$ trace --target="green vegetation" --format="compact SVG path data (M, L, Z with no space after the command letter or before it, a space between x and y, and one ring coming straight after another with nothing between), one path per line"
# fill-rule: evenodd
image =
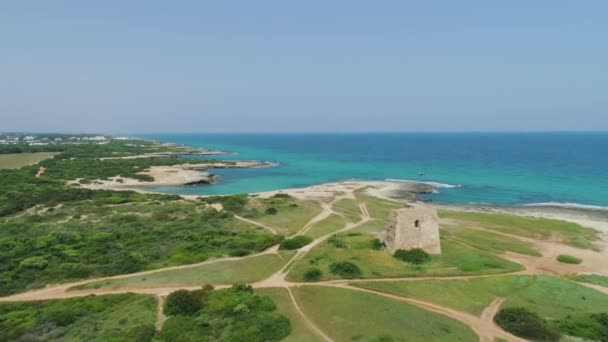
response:
M14 145L0 145L0 153L61 152L53 158L41 161L38 165L25 166L19 169L0 170L0 216L4 216L14 214L37 205L43 204L48 206L73 201L92 200L102 204L107 204L137 201L143 198L152 199L163 198L175 200L176 196L144 195L126 192L94 191L66 185L66 181L78 178L84 178L86 182L96 178L104 178L120 175L124 177L131 176L142 179L147 179L137 173L152 165L161 165L189 163L191 159L167 158L155 158L98 160L98 158L107 157L132 155L150 152L159 152L165 148L154 146L151 142L124 140L126 141L112 141L106 144L87 143L77 144L55 144L44 146L29 146L24 144ZM35 177L40 165L45 167L47 171L40 177Z
M357 197L366 203L367 208L369 213L372 218L378 219L383 221L387 221L392 210L395 209L403 208L404 204L399 203L385 200L365 195L361 195Z
M358 222L361 218L361 211L359 207L359 202L355 200L351 199L341 199L333 205L334 210L339 213L343 215L348 221L353 222Z
M34 213L0 219L0 294L4 295L27 289L70 280L135 272L167 266L200 262L212 257L220 257L230 255L243 255L264 250L278 243L281 238L261 228L235 219L231 214L214 210L195 202L183 201L154 201L100 206L93 202L77 202L51 208L41 208Z
M293 250L298 249L307 245L312 242L312 238L311 238L307 236L299 235L292 238L281 241L279 249L282 250Z
M405 282L358 282L353 285L422 300L478 315L496 298L506 298L502 308L523 308L537 315L553 329L561 333L580 337L597 336L602 333L598 327L606 316L606 308L608 308L608 295L563 279L541 275L537 276L503 276L478 278L463 280L432 280Z
M194 292L183 290L178 290L168 295L165 304L163 308L163 313L168 316L183 315L193 315L201 309L203 305L202 299L200 295Z
M590 249L594 248L593 242L597 241L598 237L598 232L594 229L581 226L575 223L557 220L542 218L525 217L514 215L490 213L465 212L447 211L441 211L439 215L443 218L448 218L456 220L465 225L471 225L499 231L515 235L544 240L552 240L559 239L562 243L576 247Z
M587 274L583 275L577 275L570 277L575 281L584 282L592 284L599 285L604 287L608 287L608 276L605 276L593 274Z
M292 281L304 281L304 273L311 267L319 268L323 273L322 280L340 279L340 277L330 272L329 265L335 262L349 261L357 264L361 271L361 278L420 276L439 276L477 274L492 274L516 271L523 269L520 265L500 258L492 254L458 242L442 239L442 255L432 255L430 261L420 265L405 263L395 258L384 249L378 250L371 247L375 237L370 235L353 232L349 234L342 234L316 246L301 260L291 269L286 278Z
M288 318L291 324L292 329L291 334L284 339L283 342L317 342L324 341L310 329L302 317L297 311L294 306L290 296L288 290L284 288L261 288L254 291L259 295L270 297L277 306L276 312Z
M221 196L213 196L200 198L200 200L206 203L210 204L214 204L218 203L221 204L223 209L229 212L237 214L241 213L244 209L246 204L248 203L249 199L247 194L235 194L237 195Z
M548 326L547 322L535 313L530 311L525 308L506 308L500 310L494 318L495 322L503 329L517 336L536 341L558 341L560 338L560 334L554 331Z
M319 268L313 267L314 268L309 268L304 274L304 280L310 282L312 282L320 280L322 276L322 272Z
M477 248L495 253L503 253L509 251L521 254L535 256L539 256L541 255L532 244L519 240L515 238L487 231L483 231L460 226L456 228L444 229L440 233L445 237L457 241L469 244Z
M553 324L559 331L566 335L575 336L586 340L601 341L608 341L608 313L601 313L597 314L588 314L572 316L569 315L565 318L554 323Z
M347 261L340 262L334 262L329 265L330 272L342 278L352 279L353 278L357 278L361 276L361 271L359 267L355 264L351 262Z
M316 223L307 231L306 235L311 237L314 239L336 231L342 228L346 225L346 221L341 215L331 214L330 216L321 221Z
M333 339L337 341L399 341L405 339L415 341L478 341L478 337L472 330L461 323L441 315L432 313L409 304L396 301L372 294L343 289L314 286L302 286L292 290L297 301L304 312L316 325Z
M563 254L559 254L556 259L560 262L562 263L573 264L578 264L582 263L582 260L576 257L568 255Z
M155 308L156 304L153 297L130 294L106 296L94 296L61 300L20 303L0 303L0 341L54 341L58 340L73 341L150 341L154 333L154 323L156 316Z
M422 264L431 260L431 258L429 254L423 250L419 248L416 248L408 250L399 249L394 252L394 257L402 261L408 262L414 264Z
M502 307L524 307L539 314L543 317L551 320L561 318L570 314L593 313L608 307L608 296L594 290L563 279L547 276L506 276L484 277L462 280L432 280L401 282L357 282L352 285L383 291L406 297L416 298L474 314L479 315L496 297L507 298Z
M295 252L281 252L282 256L273 254L262 255L238 260L219 260L216 262L193 267L155 272L150 274L127 277L119 279L104 280L85 284L74 287L73 290L86 289L96 289L100 288L109 289L116 289L135 286L140 287L187 286L196 286L202 284L226 284L238 282L254 282L268 277L282 268L293 254Z
M256 295L249 286L238 284L229 289L214 291L210 288L179 295L188 302L188 311L183 311L170 315L157 337L158 341L261 341L280 341L291 333L291 326L289 320L280 314L276 313L276 306L270 297ZM192 305L197 305L199 310L193 310Z
M34 153L27 153L5 154L0 154L0 169L16 169L20 168L24 166L35 164L41 161L46 159L51 158L57 154L59 154L55 152L38 152Z
M320 213L321 209L320 205L314 201L309 201L299 200L292 197L277 196L266 199L251 199L247 205L248 212L244 212L243 216L257 221L263 224L271 227L281 234L289 236L295 234L301 229L315 216ZM276 214L267 214L268 208L275 208Z

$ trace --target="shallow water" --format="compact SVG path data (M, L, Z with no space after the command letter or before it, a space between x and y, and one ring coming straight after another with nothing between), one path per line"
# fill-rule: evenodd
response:
M142 137L194 146L233 151L239 154L216 157L222 159L255 159L279 163L276 167L257 169L225 169L211 171L222 176L219 184L208 186L178 187L161 187L153 190L184 194L221 194L263 191L306 186L320 183L354 178L375 180L402 179L442 183L446 185L438 193L428 196L434 201L448 203L524 204L553 202L603 206L608 206L608 133L385 133L381 134L192 134L146 135Z

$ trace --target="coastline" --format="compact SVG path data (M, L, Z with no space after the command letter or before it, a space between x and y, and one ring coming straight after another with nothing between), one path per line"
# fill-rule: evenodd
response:
M185 186L201 184L212 184L217 180L217 176L207 171L211 169L228 168L260 168L273 166L274 164L269 162L246 160L239 160L235 161L222 161L211 163L183 164L168 166L152 166L148 169L137 174L153 177L153 181L143 181L132 178L117 176L111 177L107 180L94 180L89 184L80 184L78 179L68 182L68 185L78 184L82 187L94 190L128 190L144 192L141 188L163 186ZM142 156L132 156L134 157L143 158Z
M223 168L259 168L276 166L275 163L251 160L230 160L211 163L187 164L168 166L153 166L139 174L153 177L154 181L142 181L135 179L116 176L106 180L96 180L89 184L79 184L84 188L104 190L131 191L146 193L164 193L157 191L150 191L149 188L168 186L191 186L204 184L211 185L218 181L218 177L207 170ZM370 180L349 179L341 181L324 183L298 188L288 188L276 190L250 193L252 196L269 197L279 193L284 193L302 199L321 199L333 196L337 193L353 194L355 190L365 188L370 195L390 201L405 202L420 201L418 194L436 193L443 188L458 188L462 186L435 182L400 179ZM437 209L480 212L490 212L556 219L575 223L595 229L602 233L604 239L608 239L608 208L603 207L569 203L544 203L504 205L477 203L471 204L449 204L429 202ZM205 155L223 155L236 153L204 148L191 147L174 143L153 140L160 147L176 148L176 150L130 156L112 157L106 159L169 158L176 158L180 156ZM179 195L187 199L193 199L210 195ZM70 184L78 183L78 179L68 183Z

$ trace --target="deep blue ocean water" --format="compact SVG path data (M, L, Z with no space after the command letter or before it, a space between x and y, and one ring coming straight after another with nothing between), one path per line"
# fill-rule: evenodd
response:
M181 134L145 135L141 137L192 146L219 149L238 153L233 155L217 157L221 159L252 159L276 162L276 167L255 169L213 170L223 178L218 184L209 186L173 187L156 188L157 191L186 194L222 194L263 191L307 186L324 182L344 180L353 178L374 180L395 179L435 182L459 187L440 189L439 193L430 195L432 201L448 203L524 204L553 202L603 206L608 206L608 133L384 133L380 134Z

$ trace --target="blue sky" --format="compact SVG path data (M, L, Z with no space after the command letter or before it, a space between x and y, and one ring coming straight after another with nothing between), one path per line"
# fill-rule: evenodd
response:
M608 130L608 1L305 1L301 2L281 1L15 1L0 1L0 131L179 132L425 131L542 130Z

